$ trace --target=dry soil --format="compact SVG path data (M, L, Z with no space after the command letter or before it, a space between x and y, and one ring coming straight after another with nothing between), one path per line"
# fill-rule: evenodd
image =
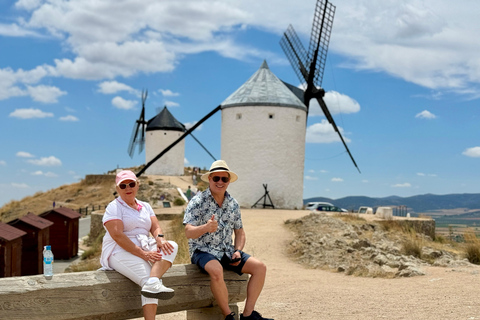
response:
M243 209L242 213L247 239L245 250L266 263L268 270L265 286L257 304L256 309L265 316L280 320L302 319L306 320L331 319L417 319L425 320L452 319L480 319L480 267L476 266L456 268L429 267L425 269L426 275L409 278L387 279L354 277L316 269L308 269L290 259L286 252L286 247L295 235L284 226L284 221L304 217L309 211L273 210L247 210ZM156 319L171 320L185 320L185 312L166 315L158 315ZM240 304L240 312L244 305Z

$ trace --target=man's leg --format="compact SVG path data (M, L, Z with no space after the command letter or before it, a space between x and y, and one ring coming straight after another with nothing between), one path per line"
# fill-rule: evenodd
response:
M254 309L257 300L263 288L266 276L266 266L264 263L253 257L250 257L246 262L242 270L243 273L251 274L247 287L247 297L243 314L245 316L250 316L250 315Z
M230 315L231 311L228 304L228 290L224 280L223 270L222 266L218 260L210 260L205 266L205 271L209 274L210 278L210 284L211 290L216 301L221 310L224 316Z

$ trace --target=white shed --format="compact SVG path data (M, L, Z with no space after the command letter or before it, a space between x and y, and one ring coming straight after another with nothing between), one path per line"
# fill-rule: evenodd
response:
M303 102L303 91L279 80L271 71L265 60L259 70L255 73L238 89L221 104L222 110L221 158L227 162L231 170L239 174L239 179L229 186L229 191L242 207L250 207L265 195L264 183L267 185L269 195L275 208L296 209L302 208L303 202L303 184L306 124L307 109ZM263 204L263 199L259 204Z

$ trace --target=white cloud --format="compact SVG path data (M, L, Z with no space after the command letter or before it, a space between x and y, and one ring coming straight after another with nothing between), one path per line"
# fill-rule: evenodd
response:
M316 177L309 176L305 176L305 180L309 180L314 181L319 179Z
M448 88L458 90L473 89L478 92L480 63L474 53L480 50L480 43L471 44L471 39L475 38L480 23L475 18L477 10L472 10L469 1L461 0L453 6L446 1L427 0L423 1L408 0L400 3L395 1L351 1L344 3L342 10L336 10L339 15L335 19L334 35L330 48L339 53L351 57L353 62L348 66L362 70L371 70L384 72L408 81L433 89Z
M135 101L123 99L122 97L117 96L112 99L112 105L117 108L119 109L128 110L133 109L137 102Z
M411 184L409 183L400 183L402 184L398 184L392 185L392 187L399 188L407 188L411 187Z
M31 175L43 176L51 178L55 178L59 176L58 175L52 172L46 172L44 173L43 171L39 170L31 173L33 174Z
M179 107L180 105L178 103L171 101L165 101L165 106L170 107Z
M362 183L369 183L369 180L364 179L363 181L362 179Z
M116 81L104 81L98 85L99 87L98 91L105 94L114 94L118 92L125 91L129 92L130 93L138 93L138 91L127 85Z
M329 91L325 93L324 100L330 113L333 115L342 113L344 114L355 113L360 111L360 106L358 102L350 97L346 95L339 93L335 91ZM323 116L324 114L316 99L311 99L309 107L309 116Z
M54 103L58 102L58 98L63 95L64 95L68 94L64 91L61 91L59 88L51 86L40 85L36 86L27 86L27 91L34 101L36 101L44 103Z
M166 97L175 97L181 95L178 93L172 92L172 91L168 89L162 90L164 89L159 89L159 90L165 98Z
M185 126L187 130L191 129L198 121L193 121L195 122L188 122L184 123L184 127ZM195 130L196 131L201 130L203 126L203 124L199 125Z
M216 52L221 56L247 60L252 57L270 57L285 64L284 58L234 42L236 34L248 28L256 28L280 36L290 21L302 39L309 37L313 15L313 4L309 2L275 1L208 1L200 0L187 3L180 1L151 1L140 4L134 1L58 1L20 0L15 3L16 9L24 9L16 23L0 27L4 34L23 36L33 31L57 38L72 57L55 59L54 65L41 67L50 75L79 79L112 79L119 76L127 77L139 73L171 72L184 55L205 52ZM480 94L480 64L477 54L480 50L480 43L474 41L479 30L478 10L473 10L471 0L458 0L455 6L445 0L368 1L364 0L344 0L337 8L329 50L348 58L349 62L342 67L385 73L435 90L450 89L465 94ZM13 81L7 86L0 85L0 99L24 94L23 89Z
M41 0L19 0L15 3L15 7L19 9L32 10L38 8L41 4Z
M0 160L0 165L2 166L6 166L7 165L6 161L2 160Z
M28 158L32 158L35 156L27 152L21 151L18 152L16 154L17 157Z
M424 176L433 177L437 177L437 174L429 174L421 173L417 173L417 176L426 177Z
M316 123L312 125L307 128L306 139L306 143L326 143L341 142L337 132L336 133L331 124L324 118L320 123ZM346 143L351 142L351 140L346 137L342 128L337 126L344 139Z
M480 157L480 147L476 146L478 147L474 147L466 149L462 154L469 157Z
M332 178L331 181L334 182L342 182L345 181L341 178Z
M0 22L0 35L2 36L15 37L41 37L41 35L31 30L26 29L16 24L1 24Z
M49 156L51 157L43 157L39 159L34 159L26 161L28 162L35 165L42 166L61 166L62 164L61 160L53 156Z
M36 109L30 108L28 109L17 109L9 114L10 118L11 117L22 119L43 118L49 117L53 117L54 115L53 113L45 112L44 112L39 109Z
M436 117L435 115L430 112L426 110L425 110L421 112L416 115L415 118L428 119L435 119Z
M11 183L11 186L15 188L24 189L30 188L30 186L24 183Z
M190 162L186 159L188 158L184 158L184 165L188 165L189 163Z
M60 117L59 119L60 121L64 121L75 122L80 120L76 117L72 115L66 115L68 116Z

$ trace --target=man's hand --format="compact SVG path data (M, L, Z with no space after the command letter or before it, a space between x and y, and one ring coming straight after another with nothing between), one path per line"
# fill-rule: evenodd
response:
M218 227L218 223L215 219L215 217L213 214L212 216L208 221L205 226L206 226L206 231L210 233L212 233L216 231Z
M230 265L237 266L241 261L241 253L239 251L235 251L232 256L231 259L232 263L231 261Z

